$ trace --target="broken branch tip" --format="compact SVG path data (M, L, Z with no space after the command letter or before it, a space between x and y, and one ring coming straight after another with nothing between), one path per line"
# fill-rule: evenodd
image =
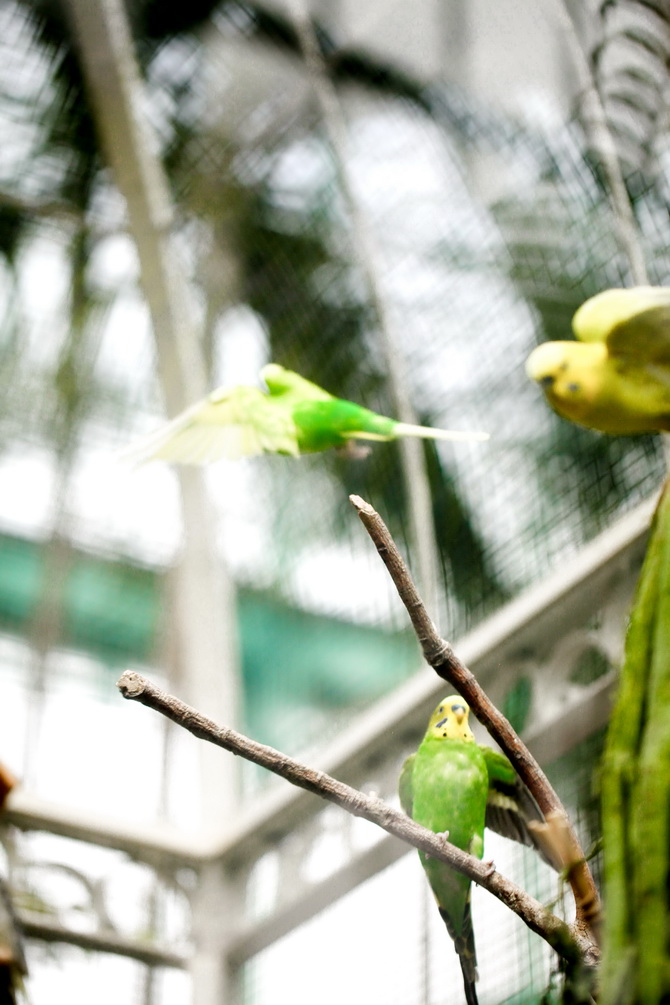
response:
M355 494L350 494L349 500L359 513L364 513L370 515L376 513L373 507L361 497Z
M123 696L127 698L132 698L136 697L143 692L145 685L144 679L137 673L133 671L127 670L122 675L117 682L117 686Z

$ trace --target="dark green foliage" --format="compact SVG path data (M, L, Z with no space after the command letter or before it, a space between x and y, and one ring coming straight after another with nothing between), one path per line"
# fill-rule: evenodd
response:
M340 395L385 414L393 414L375 328L353 261L346 224L340 219L334 172L325 170L323 186L288 205L277 200L272 165L295 140L314 139L318 129L297 123L271 146L242 151L219 137L203 140L193 113L191 79L169 83L172 119L161 138L175 196L184 218L201 215L233 252L241 280L239 289L212 291L208 340L218 317L233 299L249 304L268 325L271 357ZM458 88L427 88L407 74L367 54L343 48L320 26L318 32L328 71L337 83L353 83L384 99L411 103L418 115L430 115L467 149L475 148L510 159L520 154L537 166L536 182L521 193L498 201L493 212L505 242L506 258L494 264L505 270L537 314L537 340L567 337L573 311L588 295L621 279L608 209L576 144L535 133L522 123L480 107ZM546 517L548 524L578 507L583 520L572 522L585 537L601 527L628 498L639 473L661 458L655 438L603 438L556 418L544 439L532 441L539 481L547 500ZM90 206L100 166L97 144L62 4L55 0L25 1L39 43L50 56L55 91L44 121L42 154L56 157L61 168L48 195L82 211ZM428 446L427 459L442 571L452 594L471 618L492 609L508 596L492 561L485 531L475 527L446 452ZM279 12L251 2L199 0L182 11L152 0L129 4L143 68L150 80L154 58L174 36L197 43L197 30L215 10L222 32L260 40L302 58L291 21ZM375 448L367 461L354 463L338 457L323 459L345 488L365 495L387 516L394 532L404 539L407 527L398 447ZM60 357L56 379L64 425L72 423L87 389L77 369L81 335L75 320L71 341ZM85 307L85 242L79 251L73 244L73 318ZM484 272L491 266L467 243L448 250L453 266ZM4 234L0 217L0 249L12 253L28 220L9 213ZM204 353L212 361L216 348L210 338Z
M537 316L535 345L547 341L564 341L573 338L571 324L574 313L587 298L608 287L626 285L624 277L617 274L617 263L607 259L611 235L603 232L606 206L603 196L590 195L584 222L578 219L579 207L569 201L549 200L540 188L535 204L525 198L500 204L494 209L504 232L511 261L508 272ZM640 480L640 473L657 465L660 473L662 465L661 441L658 436L605 436L552 415L547 435L533 444L538 484L547 500L546 516L548 524L560 514L579 512L578 524L585 539L602 529L619 506L630 502L632 489ZM551 242L547 242L547 226L552 228Z
M517 733L521 734L525 726L532 701L532 685L528 677L520 677L506 693L502 707L503 713Z
M31 20L36 41L48 55L50 61L52 96L42 123L42 138L41 155L57 157L59 172L54 177L55 184L49 194L50 199L59 199L79 210L88 208L96 175L100 167L97 141L78 60L73 48L70 29L61 4L53 0L44 0L38 3L26 3L26 11Z
M353 294L351 269L329 249L329 239L333 224L322 207L309 205L293 213L280 213L273 204L271 190L265 185L256 191L251 190L245 206L245 218L238 225L240 255L244 270L244 299L268 322L273 359L304 376L324 385L329 392L350 399L353 384L360 386L360 371L366 369L366 308ZM369 407L375 407L359 395L359 401Z
M27 222L25 211L18 207L8 204L0 204L0 253L10 265L14 265L16 257Z
M459 488L457 480L444 462L435 444L425 443L424 447L433 508L434 524L441 569L449 594L464 609L462 628L509 598L495 570L484 538L473 523L472 516ZM392 531L399 539L407 541L408 532L406 506L402 485L401 455L396 446L389 449L375 448L365 462L353 462L340 468L346 492L365 495L384 516ZM424 424L430 424L430 417L422 415L419 420Z
M587 430L552 415L549 435L536 447L537 482L548 501L546 515L549 523L559 513L579 511L579 524L585 539L589 538L604 527L618 507L628 500L637 478L637 467L648 467L649 460L661 462L661 445L659 437L646 436L624 437L612 437Z
M483 536L473 524L471 514L454 475L444 462L435 444L427 443L425 446L437 542L445 581L468 612L476 613L477 619L505 601L509 596L499 579L493 564Z
M611 662L599 648L586 648L576 662L569 678L572 683L587 686L611 670Z
M71 437L74 432L77 419L81 417L82 409L86 399L92 392L89 379L90 375L85 365L86 355L85 337L87 333L86 324L92 304L87 286L85 273L88 256L88 242L86 232L82 230L77 232L72 242L70 259L71 271L70 329L59 358L54 376L54 384L58 406L58 420L61 426L58 439L62 442Z
M193 0L186 4L178 4L166 3L162 0L132 0L128 4L128 8L135 32L140 37L144 37L154 40L163 40L171 36L194 32L209 19L216 9L226 5L217 0Z
M231 242L241 271L240 296L267 322L272 358L325 386L333 394L362 403L383 414L394 414L375 344L374 322L360 294L361 280L352 266L349 239L337 214L333 176L320 191L304 197L302 204L289 208L277 202L272 183L273 153L259 175L259 159L250 178L233 166L235 151L216 151L213 162L224 160L224 171L208 177L200 162L188 111L189 87L175 84L172 135L163 142L176 195L183 197ZM41 152L56 157L61 170L49 195L82 213L90 206L101 162L82 77L61 3L45 1L27 6L39 45L49 54L54 91L45 116ZM442 568L459 603L469 610L486 610L505 596L486 558L486 546L472 525L454 478L433 448L427 455ZM61 444L67 442L90 397L85 345L86 316L95 305L86 284L86 261L92 247L83 229L72 241L72 326L56 368L57 420L49 429ZM335 457L327 461L347 491L357 489L376 502L402 537L407 527L398 448L392 446L374 450L369 461L352 463ZM410 78L361 54L340 50L321 28L318 34L334 79L353 80L381 93L425 106L425 92ZM151 2L131 4L131 18L140 42L141 63L148 71L159 44L175 34L192 33L217 5L200 2L177 14L164 5ZM254 4L219 3L218 11L237 30L246 23L245 32L300 54L292 25L283 17ZM27 221L18 215L8 223L6 248L13 250ZM194 183L197 173L207 180Z

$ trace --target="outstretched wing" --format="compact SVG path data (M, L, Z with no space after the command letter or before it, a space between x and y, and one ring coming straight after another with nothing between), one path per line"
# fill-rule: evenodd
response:
M663 372L665 378L664 382L670 384L670 373L667 368L670 367L670 291L668 291L668 300L664 303L656 303L634 316L614 326L606 341L609 356L613 359L644 368L653 368L656 376Z
M259 389L251 387L238 387L231 390L218 389L143 439L132 445L121 455L130 460L138 462L156 459L188 464L202 464L225 458L232 459L266 453L299 454L296 428L290 411L279 402L274 401Z
M541 843L533 829L529 825L532 821L543 822L544 818L533 796L515 772L506 755L485 746L480 747L487 765L489 776L489 789L485 822L487 827L505 837L535 849L546 862L554 868L561 868L547 855L547 850Z
M578 339L585 342L605 341L609 355L613 360L640 366L659 364L665 366L670 366L670 287L639 286L631 288L606 290L586 301L577 311L573 319L573 330Z

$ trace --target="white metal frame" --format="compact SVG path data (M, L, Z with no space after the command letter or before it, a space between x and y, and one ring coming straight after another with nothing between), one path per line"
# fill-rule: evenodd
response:
M22 918L28 934L40 939L55 940L133 957L155 965L193 967L196 1003L235 1002L236 974L243 963L401 856L407 850L398 840L384 835L362 847L353 833L354 819L340 812L344 862L327 878L310 883L302 867L324 824L324 807L315 796L281 782L244 810L231 826L194 839L167 826L133 827L47 803L19 789L11 795L6 820L10 842L12 830L48 832L123 851L130 859L147 864L176 883L186 867L197 871L200 880L192 894L194 953L190 959L166 946L141 944L103 932L83 935L27 914ZM606 723L624 638L627 612L642 558L655 498L636 507L535 587L522 594L455 644L456 651L497 702L522 674L531 681L532 700L525 738L541 763L550 763ZM357 787L373 787L383 796L393 800L400 762L422 733L428 712L446 687L427 667L361 717L318 756L314 765ZM265 856L273 856L277 881L273 902L260 918L252 915L248 890L255 866ZM582 653L595 648L611 668L589 685L575 684L570 675Z

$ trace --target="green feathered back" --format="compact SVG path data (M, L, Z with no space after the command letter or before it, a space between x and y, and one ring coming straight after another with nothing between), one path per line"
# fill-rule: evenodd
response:
M333 398L327 401L310 402L295 406L292 415L297 429L299 446L302 453L321 451L335 447L343 447L348 440L361 438L383 440L392 438L394 427L398 425L394 420L384 417L346 400Z
M462 740L444 740L428 737L421 744L415 758L413 772L413 819L436 833L448 832L449 842L481 859L483 852L483 839L488 789L488 772L478 744ZM469 898L470 880L442 863L420 853L423 866L439 905L448 914L454 933L461 934L465 906Z

